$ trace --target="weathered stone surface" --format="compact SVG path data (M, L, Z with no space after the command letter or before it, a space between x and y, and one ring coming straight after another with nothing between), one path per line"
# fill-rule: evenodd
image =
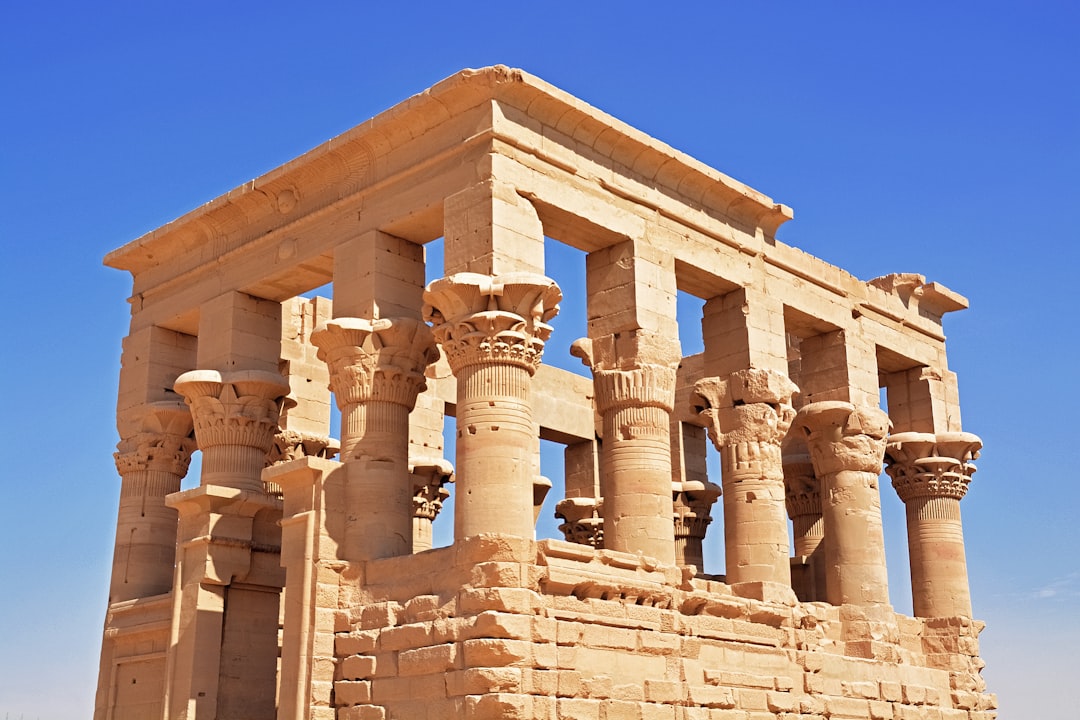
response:
M765 720L771 718L992 718L997 703L980 676L979 622L972 620L959 510L981 443L960 428L956 376L947 369L941 315L967 306L963 298L917 274L894 274L866 282L775 240L792 210L520 71L497 67L460 73L311 152L109 255L106 264L132 272L137 298L121 366L116 460L122 487L95 718L322 720L509 718L525 720ZM916 618L894 613L886 581L878 482L883 463L906 506ZM551 324L565 290L586 300L588 336L571 345L592 379L541 364L546 345L561 339ZM565 496L552 502L566 540L534 540L535 517L552 482L539 473L540 436L566 445ZM585 253L585 285L559 289L543 265L549 236ZM702 354L683 358L675 316L679 290L702 298ZM724 499L726 577L702 574L714 503ZM432 525L452 497L455 541L432 549ZM201 487L177 492L194 449L202 450ZM424 245L443 237L445 266L427 274ZM721 454L722 477L708 478L706 431ZM443 420L456 417L456 457L444 458ZM342 413L341 438L330 436L330 390ZM334 300L302 296L332 282ZM887 390L889 414L877 408L880 386Z

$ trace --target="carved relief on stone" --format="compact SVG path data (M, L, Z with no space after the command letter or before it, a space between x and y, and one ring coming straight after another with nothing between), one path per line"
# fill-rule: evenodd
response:
M471 273L459 273L430 282L424 293L423 318L432 324L434 335L441 345L451 367L455 372L470 365L493 363L515 365L534 373L541 361L545 342L553 329L547 322L557 314L562 293L554 281L544 276L531 273L510 273L494 276Z
M886 413L879 408L854 405L843 401L823 401L806 405L800 411L796 422L802 429L818 476L850 471L871 473L876 476L881 473L886 440L891 423Z
M821 482L815 474L809 451L802 439L790 436L782 448L782 463L786 493L786 505L789 517L794 518L805 516L821 516Z
M555 506L555 517L564 521L558 528L567 541L590 546L597 549L603 549L603 532L602 499L587 497L576 497L563 499Z
M150 470L164 472L180 477L185 476L188 470L192 453L197 448L193 433L193 422L189 409L181 401L163 401L147 404L143 414L140 432L119 442L114 457L118 473L123 476L136 471Z
M722 493L721 487L712 482L689 481L672 483L675 538L695 538L699 540L704 538L708 526L712 521L711 508Z
M214 370L194 370L182 374L175 382L174 389L186 399L194 421L195 434L201 449L225 445L253 447L268 453L279 429L279 420L282 409L293 402L287 396L290 390L289 384L280 374L265 371L245 370L222 373Z
M914 498L927 497L946 497L959 500L964 497L976 467L972 461L978 458L982 446L981 439L970 433L959 432L932 434L926 433L906 432L890 436L885 451L886 473L890 476L894 488L905 503Z
M441 510L444 502L451 495L446 485L454 482L454 470L450 462L441 458L430 458L409 462L409 470L413 483L413 497L414 517L434 521Z
M698 381L694 389L698 413L705 421L708 435L721 454L724 465L725 479L752 478L768 478L778 480L782 478L781 445L795 415L790 398L799 390L783 373L772 370L750 368L732 373L726 378L709 377Z
M334 458L338 453L340 448L337 439L325 436L321 436L298 432L293 430L283 430L274 436L273 445L267 457L266 463L267 467L281 463L306 457L316 457L328 459Z
M416 396L426 388L424 373L427 367L439 357L431 331L424 323L412 318L383 318L372 320L357 318L337 318L316 329L311 336L312 343L318 347L317 357L327 363L330 375L330 385L339 408L368 401L384 401L404 406L411 410L415 406Z

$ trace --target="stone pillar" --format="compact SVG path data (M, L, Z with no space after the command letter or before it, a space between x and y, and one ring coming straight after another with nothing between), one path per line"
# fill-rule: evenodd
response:
M201 478L201 486L215 485L253 492L263 492L261 473L278 432L281 409L288 401L289 384L279 374L261 370L237 370L222 373L216 370L194 370L180 375L174 385L174 390L185 398L191 410L196 438L203 455Z
M785 510L785 490L780 448L795 413L791 405L791 395L798 390L785 375L777 371L751 368L734 372L724 378L704 378L695 384L695 394L710 437L721 454L727 582L732 585L745 582L769 582L787 586L791 584L789 550L788 520Z
M849 604L865 606L888 605L889 600L878 482L882 466L889 421L885 413L878 408L854 405L844 401L822 401L808 404L799 411L794 424L806 439L816 477L821 481L823 531L826 538L826 600L833 605Z
M534 496L536 435L531 396L531 379L542 358L544 344L552 331L547 322L557 313L561 292L551 279L532 273L508 273L501 275L459 273L433 281L425 291L424 318L432 323L433 331L457 380L457 423L455 521L455 540L483 533L498 533L527 538L534 537Z
M451 495L446 485L454 482L454 473L452 465L443 458L430 458L432 459L413 460L409 463L413 492L412 553L418 553L433 547L433 522L442 509L444 501Z
M674 518L674 527L676 564L683 566L694 566L699 573L704 572L703 542L708 526L712 523L711 508L721 494L721 487L711 482L692 481L673 482L672 487Z
M659 363L648 362L649 354L640 354L637 366L613 367L603 358L615 356L614 348L602 348L602 344L615 345L616 339L609 335L604 342L579 338L570 351L592 369L598 412L602 419L601 468L601 488L603 497L604 545L607 549L650 556L669 564L675 563L675 541L673 521L671 466L671 413L673 409L677 362Z
M795 563L806 568L801 588L796 587L798 597L804 602L824 601L826 595L825 572L825 539L820 484L815 474L809 451L803 439L792 433L782 449L782 458L788 515L792 522ZM793 588L797 584L793 575Z
M179 490L182 478L186 475L195 443L192 434L192 420L188 409L180 402L162 401L146 405L143 417L143 431L120 442L114 456L118 472L122 479L109 599L110 603L168 593L172 588L176 548L177 512L165 504L165 496Z
M975 467L971 461L977 457L982 443L974 434L959 432L933 434L906 432L890 436L885 453L886 471L892 479L892 484L906 507L909 552L914 614L919 617L972 616L960 509L960 501L966 493Z
M408 454L409 414L425 384L424 369L437 358L431 331L415 318L382 318L371 321L359 318L338 318L327 322L312 334L312 342L319 348L318 357L329 366L331 388L342 414L341 459L347 469L345 538L341 548L343 560L363 560L409 554L412 544L413 507Z
M195 437L202 454L201 486L168 496L168 504L180 513L165 700L167 717L234 719L273 716L278 672L280 597L285 578L279 560L281 499L268 493L260 477L281 426L282 409L291 404L289 383L281 374L282 304L237 292L227 292L200 305L196 369L179 375L172 387L185 399L191 411Z

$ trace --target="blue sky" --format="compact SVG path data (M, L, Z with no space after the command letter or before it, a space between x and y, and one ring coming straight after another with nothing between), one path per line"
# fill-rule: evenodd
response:
M1080 531L1074 515L1080 496L1069 448L1076 445L1078 235L1075 216L1080 198L1080 46L1075 41L1080 9L1067 1L1016 3L482 3L285 3L271 2L5 3L0 12L0 241L8 339L0 348L6 403L0 427L9 448L0 476L6 508L0 535L0 708L5 718L61 720L90 716L119 487L111 456L120 340L126 331L130 276L101 266L103 254L291 158L461 69L500 63L521 67L796 209L778 237L867 279L891 272L919 272L969 297L972 309L946 317L951 367L959 373L965 426L987 445L963 509L975 614L990 623L982 639L987 678L1005 717L1075 718L1063 699L1075 680L1074 649L1080 645ZM883 491L894 605L909 609L902 509L888 485Z

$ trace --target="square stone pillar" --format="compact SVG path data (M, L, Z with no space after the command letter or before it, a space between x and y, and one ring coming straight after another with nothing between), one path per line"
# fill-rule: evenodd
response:
M286 573L285 598L277 720L309 720L318 716L319 708L331 708L334 676L334 646L339 547L344 538L345 516L345 468L341 463L316 457L306 457L279 464L265 471L266 480L281 487L283 499L281 564Z
M280 592L285 580L279 563L281 500L266 492L261 476L278 433L290 386L279 370L282 364L282 304L231 291L201 305L196 367L178 377L174 386L191 408L196 440L203 455L201 487L169 496L169 503L181 513L178 547L167 699L168 717L235 719L272 713L276 688ZM260 658L258 662L234 664L231 659L245 654Z
M886 373L884 377L887 396L888 413L895 432L941 433L961 431L961 421L956 374L946 370L942 371L927 367L915 367L904 371Z

